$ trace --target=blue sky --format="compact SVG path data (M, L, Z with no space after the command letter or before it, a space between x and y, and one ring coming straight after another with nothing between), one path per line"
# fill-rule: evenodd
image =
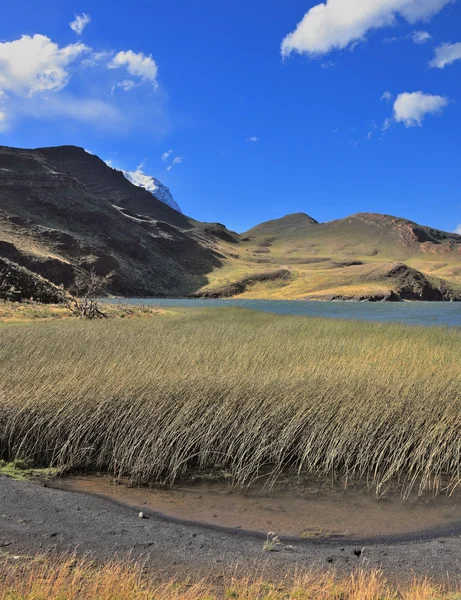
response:
M362 211L390 213L453 232L461 223L461 0L329 0L325 5L311 0L234 0L230 2L177 0L120 2L114 1L23 0L4 5L0 31L0 144L24 147L70 144L83 146L120 168L133 170L139 165L167 185L185 212L200 220L221 222L240 232L262 221L302 210L322 222Z

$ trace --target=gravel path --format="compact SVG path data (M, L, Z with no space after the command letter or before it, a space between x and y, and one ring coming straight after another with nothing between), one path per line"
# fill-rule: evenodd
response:
M125 558L130 552L133 557L145 557L148 566L162 576L219 574L229 567L237 567L243 571L252 571L256 565L266 568L272 577L296 568L325 567L333 566L342 574L359 566L380 567L388 577L417 574L426 574L437 579L449 576L452 581L461 581L461 536L453 536L424 542L377 544L367 546L363 549L354 545L303 541L286 548L283 543L279 552L262 552L263 540L255 536L223 531L169 520L151 515L141 520L137 511L106 499L48 488L32 482L20 482L0 475L0 549L15 555L54 552L76 551L102 561L116 556Z

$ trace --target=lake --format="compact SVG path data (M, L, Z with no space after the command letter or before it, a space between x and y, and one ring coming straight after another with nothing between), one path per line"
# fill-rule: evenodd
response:
M350 302L330 302L286 300L210 299L163 299L141 298L126 298L122 299L105 299L104 301L113 303L154 305L164 307L224 307L235 306L259 311L283 314L372 321L381 322L395 322L416 325L435 326L461 326L461 303L443 302L410 302L388 303Z

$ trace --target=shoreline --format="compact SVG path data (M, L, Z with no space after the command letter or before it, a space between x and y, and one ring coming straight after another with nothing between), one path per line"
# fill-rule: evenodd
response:
M221 572L226 565L242 573L249 572L259 563L268 568L272 577L282 577L301 568L333 568L341 574L349 573L358 567L369 569L378 568L388 577L401 577L403 573L426 576L439 580L449 577L454 581L461 580L459 557L461 549L461 536L445 537L420 542L369 544L363 549L358 542L351 544L343 542L325 544L307 540L277 552L262 552L262 539L200 527L194 524L173 522L153 515L146 519L139 519L137 511L104 499L84 494L73 494L27 482L19 482L0 475L0 503L3 514L0 520L0 546L17 555L24 553L66 553L74 551L101 561L129 555L134 558L143 557L149 570L157 570L170 577L184 574L201 576Z

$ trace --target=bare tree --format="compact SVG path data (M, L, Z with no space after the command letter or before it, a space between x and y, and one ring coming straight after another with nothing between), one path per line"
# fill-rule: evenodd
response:
M80 270L75 278L70 295L63 296L63 301L71 312L79 317L88 319L107 318L106 314L100 310L98 300L99 297L104 294L113 277L114 271L104 276L98 275L92 267L90 270Z

